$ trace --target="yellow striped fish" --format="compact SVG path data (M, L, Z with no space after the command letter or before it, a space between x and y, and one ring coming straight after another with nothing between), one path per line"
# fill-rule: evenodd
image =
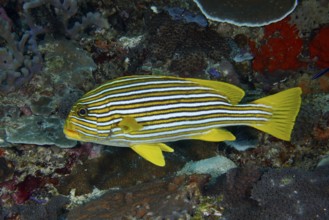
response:
M162 151L173 152L172 148L163 143L185 139L194 139L214 142L235 140L234 135L221 127L241 125L251 126L283 140L289 140L301 103L301 89L297 87L260 99L248 104L238 104L245 94L243 90L233 85L222 82L189 78L183 78L160 76L131 76L116 79L106 83L85 94L72 108L65 122L64 131L67 138L82 141L122 147L129 147L147 160L159 166L164 166L165 162Z

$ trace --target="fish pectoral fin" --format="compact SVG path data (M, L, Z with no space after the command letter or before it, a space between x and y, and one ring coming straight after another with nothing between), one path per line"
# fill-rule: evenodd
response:
M214 142L229 141L233 141L236 139L234 135L230 132L224 129L215 128L208 131L203 134L193 136L189 139L193 139L207 141Z
M119 123L118 126L122 129L124 133L128 133L132 131L137 131L142 129L143 127L142 125L137 122L135 118L127 116L128 117L124 117Z
M169 152L173 152L173 149L166 145L162 143L154 143L150 144L136 144L129 147L135 151L135 152L148 161L158 166L165 166L165 160L162 151Z
M200 85L208 87L213 89L226 96L233 105L238 104L241 100L244 97L245 93L242 89L234 85L228 83L211 80L198 79L192 78L185 78Z

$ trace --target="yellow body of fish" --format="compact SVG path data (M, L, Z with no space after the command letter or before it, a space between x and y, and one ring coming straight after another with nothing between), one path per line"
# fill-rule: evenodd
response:
M106 83L85 94L72 108L65 122L64 131L67 138L81 141L98 143L112 146L129 147L147 160L159 166L164 166L165 162L162 151L173 152L172 148L163 143L185 139L194 139L214 142L235 140L234 135L222 127L244 125L250 126L270 134L282 140L290 140L291 132L301 104L301 89L298 87L286 90L277 94L262 98L247 104L238 104L244 95L244 91L236 86L222 82L189 78L184 78L157 76L131 76L116 79Z

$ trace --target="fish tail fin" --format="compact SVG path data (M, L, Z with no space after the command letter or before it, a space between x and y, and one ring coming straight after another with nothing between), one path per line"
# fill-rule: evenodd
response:
M263 124L251 125L253 127L257 129L267 133L273 136L283 140L290 141L292 129L293 129L297 115L299 111L301 103L301 95L302 91L300 87L295 87L278 93L273 95L268 96L257 100L251 103L259 104L263 104L272 107L272 116L269 121Z

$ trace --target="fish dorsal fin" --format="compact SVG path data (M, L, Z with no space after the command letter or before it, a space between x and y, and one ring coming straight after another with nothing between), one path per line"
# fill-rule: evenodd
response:
M204 134L192 136L191 139L201 140L206 141L214 142L229 141L233 141L236 139L234 135L230 132L224 129L214 128L216 129L212 129L205 133Z
M233 105L238 104L241 100L244 97L245 93L242 89L234 85L228 83L216 81L199 79L191 78L186 78L186 79L199 84L213 89L217 91L221 94L225 95Z
M124 133L128 133L132 131L137 131L142 129L144 127L136 121L135 118L127 116L128 117L124 117L119 123L118 126L122 129Z
M169 152L173 152L173 149L166 145L162 143L154 143L150 144L135 144L130 146L135 152L148 161L158 166L165 166L165 161L162 151Z

